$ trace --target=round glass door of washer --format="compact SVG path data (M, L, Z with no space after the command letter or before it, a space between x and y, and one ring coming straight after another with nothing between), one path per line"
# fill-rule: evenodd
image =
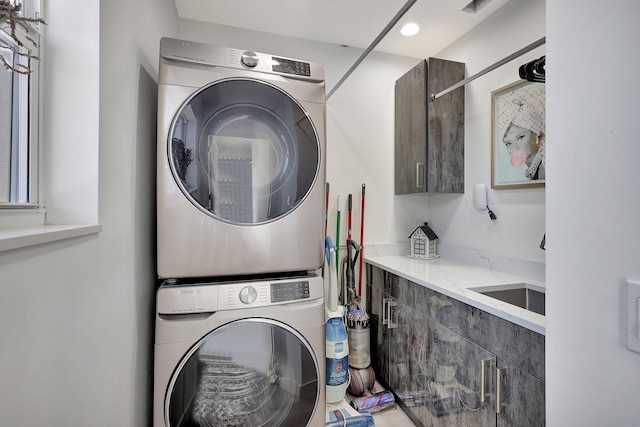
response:
M320 166L320 147L316 131L308 115L299 103L285 91L260 80L235 78L217 81L199 90L183 103L172 123L168 145L169 162L174 178L184 195L197 207L209 216L231 224L250 225L270 222L290 213L303 201L314 185Z
M165 417L167 427L277 427L299 427L307 425L317 406L320 390L318 362L308 343L297 331L282 323L265 319L242 319L224 325L211 332L201 340L184 356L171 379L165 400Z

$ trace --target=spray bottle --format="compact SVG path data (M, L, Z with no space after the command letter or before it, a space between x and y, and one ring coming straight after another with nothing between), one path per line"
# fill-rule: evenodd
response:
M337 299L337 270L331 268L331 258L335 256L335 248L330 237L325 236L325 257L324 282L326 301L325 311L326 373L326 403L337 403L343 400L349 383L348 362L349 347L347 334L343 319L345 312L345 306L338 306Z

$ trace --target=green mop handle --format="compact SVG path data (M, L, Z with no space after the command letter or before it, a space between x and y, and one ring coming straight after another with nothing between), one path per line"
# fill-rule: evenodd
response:
M338 272L339 270L339 264L340 266L339 257L339 251L340 241L339 237L340 231L340 214L341 216L340 207L340 197L338 194L337 199L337 216L336 237L335 251L336 259L336 267Z

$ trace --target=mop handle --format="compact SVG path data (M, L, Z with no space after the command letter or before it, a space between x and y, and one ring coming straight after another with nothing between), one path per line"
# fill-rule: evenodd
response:
M365 190L366 186L364 182L362 185L361 210L360 236L360 249L359 270L358 291L358 295L362 295L362 283L363 269L364 247L364 223L365 201Z
M352 240L352 194L348 194L348 228L347 232L348 232L347 236L347 240Z
M340 213L341 215L340 208L340 195L338 195L337 198L337 210L336 231L336 243L335 248L336 264L337 268L339 268L340 262L339 258L339 254L340 236Z

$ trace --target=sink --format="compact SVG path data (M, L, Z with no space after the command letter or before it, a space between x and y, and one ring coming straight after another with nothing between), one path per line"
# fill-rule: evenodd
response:
M545 316L545 297L544 288L534 285L526 283L511 284L492 286L470 288L468 289L501 301L517 306Z

